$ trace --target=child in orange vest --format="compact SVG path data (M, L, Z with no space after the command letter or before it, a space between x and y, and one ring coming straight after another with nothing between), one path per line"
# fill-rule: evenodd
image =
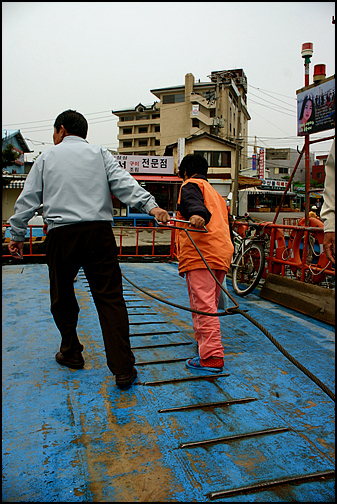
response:
M206 226L208 233L192 232L191 236L214 274L221 284L230 266L234 248L231 240L226 201L209 183L207 179L208 165L206 160L203 156L195 154L189 154L183 158L179 168L179 175L184 181L180 190L177 206L177 219L188 220L192 226L200 229ZM185 231L177 231L177 250L179 275L185 276L189 294L191 308L196 310L213 313L217 312L218 304L221 288L214 279L194 246ZM186 366L192 369L218 373L223 370L224 360L224 351L221 340L220 322L218 317L192 313L194 333L198 346L199 356L186 361ZM190 224L182 224L188 228Z

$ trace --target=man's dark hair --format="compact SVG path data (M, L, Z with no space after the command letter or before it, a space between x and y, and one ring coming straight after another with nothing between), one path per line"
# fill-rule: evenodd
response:
M208 168L208 164L206 159L202 155L198 154L187 154L183 159L179 167L179 176L184 179L185 174L189 178L196 174L199 174L207 176Z
M54 125L54 129L55 127L57 134L59 131L62 124L66 130L68 134L78 136L84 139L86 138L88 129L88 125L87 121L84 116L80 113L74 110L69 109L61 113L56 119Z

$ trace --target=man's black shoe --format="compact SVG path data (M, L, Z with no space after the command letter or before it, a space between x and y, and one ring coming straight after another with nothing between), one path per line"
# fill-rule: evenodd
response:
M64 356L64 354L60 352L58 352L55 356L57 362L62 365L66 366L70 368L77 369L83 368L84 364L84 360L80 352L75 353L73 356Z
M137 376L137 371L135 367L133 367L133 370L129 373L116 375L116 385L120 388L126 388L132 385Z

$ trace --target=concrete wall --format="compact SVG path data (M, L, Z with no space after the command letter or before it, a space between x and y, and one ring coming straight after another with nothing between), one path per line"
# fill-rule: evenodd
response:
M18 189L9 189L3 188L2 191L2 223L5 223L8 219L10 217L14 214L14 206L17 199L22 190L23 189L16 188Z

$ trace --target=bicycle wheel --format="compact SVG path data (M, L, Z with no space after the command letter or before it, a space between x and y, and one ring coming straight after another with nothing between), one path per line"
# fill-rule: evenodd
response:
M263 273L265 264L265 254L263 246L258 243L251 243L240 256L236 262L236 264L232 264L232 278L233 288L236 294L243 296L253 291L257 285Z

